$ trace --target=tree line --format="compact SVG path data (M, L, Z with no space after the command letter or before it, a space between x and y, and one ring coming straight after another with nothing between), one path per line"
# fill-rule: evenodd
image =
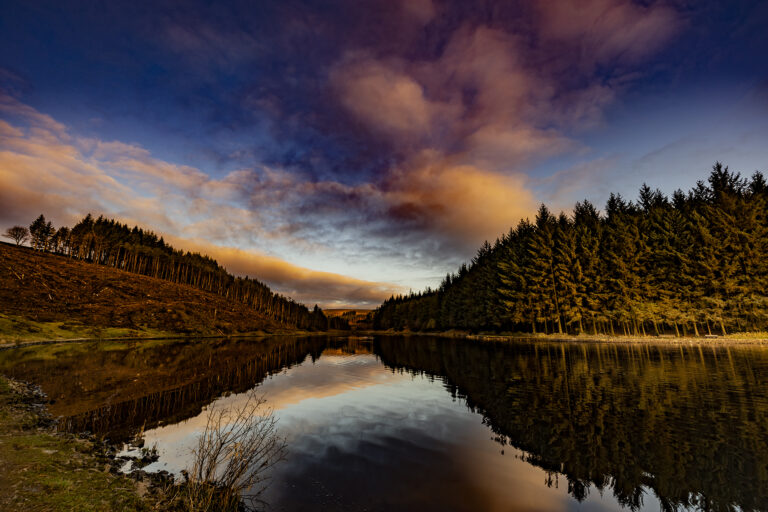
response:
M258 312L286 327L317 330L349 328L341 318L328 318L316 304L312 310L294 300L271 291L267 285L251 277L237 277L229 273L215 260L205 255L175 249L154 233L136 226L132 228L113 219L107 219L102 216L95 218L89 213L71 229L65 226L56 229L42 214L27 228L23 226L10 227L4 234L18 245L28 242L33 249L123 270L201 289L253 307Z
M555 215L542 203L533 222L526 218L492 245L486 241L471 262L445 278L438 289L389 298L374 313L374 327L380 329L435 331L454 329L476 331L626 335L668 334L695 336L768 329L768 185L760 171L746 179L717 162L706 181L700 181L687 193L677 189L670 198L644 184L635 202L612 193L602 213L588 201L577 202L571 215Z

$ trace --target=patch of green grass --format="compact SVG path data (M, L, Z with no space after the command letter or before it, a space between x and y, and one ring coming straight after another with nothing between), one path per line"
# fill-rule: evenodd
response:
M71 323L59 322L38 322L17 316L0 314L0 340L8 342L32 340L33 339L60 339L82 337L86 337L87 333L87 327Z
M111 352L130 351L139 352L165 344L178 343L179 339L161 339L127 340L115 340L76 342L22 346L9 351L0 351L0 369L12 365L22 364L33 361L50 361L59 358L71 358L76 357L80 354L88 353L96 350L100 352Z
M117 327L97 327L85 325L77 322L40 322L13 315L0 314L0 344L15 343L20 343L32 341L86 338L152 337L167 336L174 336L172 332L143 327L136 329Z
M134 511L151 510L150 506L139 497L135 482L125 476L109 472L108 461L100 455L91 441L79 439L68 435L59 435L39 426L39 418L25 407L24 399L12 389L8 380L0 376L0 474L0 511Z

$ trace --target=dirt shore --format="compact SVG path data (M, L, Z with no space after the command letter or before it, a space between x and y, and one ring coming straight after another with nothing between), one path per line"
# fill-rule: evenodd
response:
M0 376L0 476L0 510L9 512L46 511L145 511L160 510L158 497L147 482L121 473L118 468L124 463L115 457L116 449L89 437L56 432L53 420L47 412L45 405L46 398L36 386Z

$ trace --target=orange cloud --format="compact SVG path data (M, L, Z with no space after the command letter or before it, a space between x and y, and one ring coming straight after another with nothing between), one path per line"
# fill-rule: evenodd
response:
M233 274L243 276L247 275L269 283L283 293L299 301L310 304L317 303L324 307L366 306L375 307L391 295L404 292L403 288L392 284L367 281L329 272L316 271L289 263L281 259L252 250L215 246L204 240L186 239L173 236L166 236L167 240L173 245L182 249L207 254L215 259Z
M478 244L484 240L492 240L508 230L517 220L528 215L536 210L536 201L532 193L527 187L527 180L524 175L501 174L471 165L453 162L448 159L440 159L427 153L415 159L417 165L413 168L393 173L388 182L389 191L386 196L394 215L407 219L416 216L435 230L447 234L460 235L462 239L472 240Z
M29 125L24 129L3 121L0 125L0 222L6 224L27 223L42 212L58 224L71 225L89 212L111 216L130 224L137 224L155 231L180 248L210 255L235 275L249 275L267 283L274 289L299 301L326 306L374 306L401 289L394 285L358 279L335 273L312 270L255 250L241 249L214 244L212 240L242 240L242 234L250 233L263 238L281 239L281 232L261 232L269 212L259 212L228 203L229 199L241 192L255 174L244 171L231 173L222 180L213 180L199 170L154 159L145 149L136 146L74 137L61 125L28 107L15 105L13 111L24 116ZM294 187L301 193L318 193L334 184L317 186L298 182L285 173L267 170L263 191L255 191L265 197L271 191L277 191L284 198L292 198ZM138 182L148 193L139 194L136 188L123 183L125 179Z
M334 68L331 78L342 105L361 122L392 141L403 160L388 171L380 183L380 200L395 221L403 221L454 243L474 247L486 239L493 240L522 218L535 212L537 202L521 169L531 162L577 146L552 125L564 118L551 105L556 87L549 78L529 68L520 56L518 38L503 31L486 27L465 26L455 32L438 58L430 61L408 62L393 59L379 60L366 53L349 53ZM472 99L467 99L465 91L472 91Z
M379 133L402 142L409 137L420 137L430 132L438 114L440 104L432 102L425 97L422 85L400 69L396 62L387 63L378 61L367 56L353 54L335 67L331 74L331 83L337 90L342 104L351 112Z

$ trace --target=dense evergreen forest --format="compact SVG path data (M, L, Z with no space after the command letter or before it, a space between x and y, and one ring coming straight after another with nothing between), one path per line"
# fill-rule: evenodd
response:
M689 335L726 334L731 331L767 330L768 324L768 186L763 175L757 171L748 180L716 162L707 181L700 181L687 193L677 189L670 198L644 184L635 202L612 193L602 213L586 200L575 205L572 215L555 215L543 204L532 222L525 219L492 245L486 241L469 265L463 264L457 273L448 275L437 289L388 299L375 311L374 324L377 329L436 331L455 329L475 331L628 335L664 334Z
M327 318L320 308L316 306L311 310L304 305L271 291L267 285L251 277L236 277L229 273L213 259L207 256L175 249L154 233L137 227L132 227L101 216L95 219L89 214L72 228L62 227L56 229L41 214L28 228L16 226L7 230L5 236L14 239L18 246L28 240L32 248L127 271L201 289L247 305L288 328L323 330L349 328L342 318Z

